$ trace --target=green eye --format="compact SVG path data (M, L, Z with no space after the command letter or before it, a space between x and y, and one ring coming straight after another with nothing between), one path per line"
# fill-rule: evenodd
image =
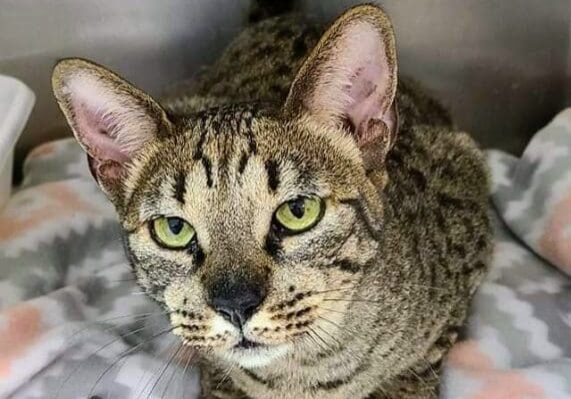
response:
M181 249L187 247L190 243L195 235L195 231L191 225L181 218L173 217L160 217L151 221L151 234L154 240L160 245L172 249Z
M312 196L310 197L301 197L283 204L278 208L275 214L275 220L287 231L294 234L306 231L315 226L322 216L324 211L324 207L323 200L318 197Z

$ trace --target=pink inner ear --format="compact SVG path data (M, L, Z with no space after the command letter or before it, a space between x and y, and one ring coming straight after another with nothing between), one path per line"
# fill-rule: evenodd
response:
M373 137L368 137L372 132L367 131L368 122L372 119L380 119L384 121L382 109L382 95L379 91L379 84L382 80L383 73L388 73L379 66L373 63L369 63L357 71L356 75L352 80L352 84L348 89L348 95L352 102L347 108L346 113L361 141L366 142Z
M75 114L75 121L77 133L81 141L87 148L91 156L99 161L111 160L121 164L128 161L129 157L126 151L122 149L119 142L111 136L114 126L111 114L104 116L101 111L93 110L84 102L80 100L72 100L73 104L73 110Z
M347 28L337 47L333 56L328 62L327 70L319 79L313 98L309 99L309 107L316 110L328 119L347 119L351 124L359 144L367 143L380 133L379 129L368 129L371 120L380 120L388 127L390 133L396 128L396 118L392 104L394 100L393 86L396 72L396 65L392 65L388 60L384 43L380 33L369 23L361 22Z

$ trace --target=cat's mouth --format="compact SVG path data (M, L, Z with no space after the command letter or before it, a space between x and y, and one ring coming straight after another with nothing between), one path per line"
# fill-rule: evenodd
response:
M233 347L233 349L242 350L258 349L266 347L266 345L249 340L244 337Z
M245 368L259 367L267 365L274 361L276 359L282 357L288 353L291 348L286 345L268 345L251 341L246 338L242 338L240 341L228 350L218 353L226 360L236 363Z

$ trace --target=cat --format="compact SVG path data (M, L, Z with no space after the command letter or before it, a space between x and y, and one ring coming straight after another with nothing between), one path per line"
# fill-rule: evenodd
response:
M488 209L489 179L483 155L468 134L455 131L446 110L411 81L399 78L394 31L387 14L378 6L367 4L348 9L319 37L319 28L290 13L273 17L247 27L213 66L160 103L104 67L83 59L63 59L54 67L52 83L55 96L74 134L86 153L93 177L115 207L124 232L126 252L141 288L169 312L173 333L200 355L202 397L235 399L428 398L437 397L443 358L464 323L470 300L488 268L492 238Z

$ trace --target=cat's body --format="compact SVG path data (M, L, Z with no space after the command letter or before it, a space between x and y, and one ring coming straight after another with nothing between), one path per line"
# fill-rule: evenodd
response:
M378 7L364 6L349 11L334 24L307 59L307 53L317 42L318 30L292 16L269 19L249 28L229 47L220 60L190 85L180 87L163 101L163 107L99 67L73 60L59 66L54 79L55 93L78 138L86 148L95 177L116 206L126 234L126 247L141 286L170 311L175 332L201 353L204 398L298 399L435 398L442 359L465 319L469 301L486 271L492 243L487 208L488 178L483 157L467 134L453 132L447 113L413 84L401 81L396 91L396 61L390 24ZM321 217L301 233L283 232L274 211L295 198L322 198ZM193 225L194 239L181 250L157 246L153 220L172 215ZM119 105L101 112L85 95L107 95ZM129 129L133 120L124 119L125 110L134 110L138 128L152 133L141 139ZM362 43L364 51L355 50L355 43Z

